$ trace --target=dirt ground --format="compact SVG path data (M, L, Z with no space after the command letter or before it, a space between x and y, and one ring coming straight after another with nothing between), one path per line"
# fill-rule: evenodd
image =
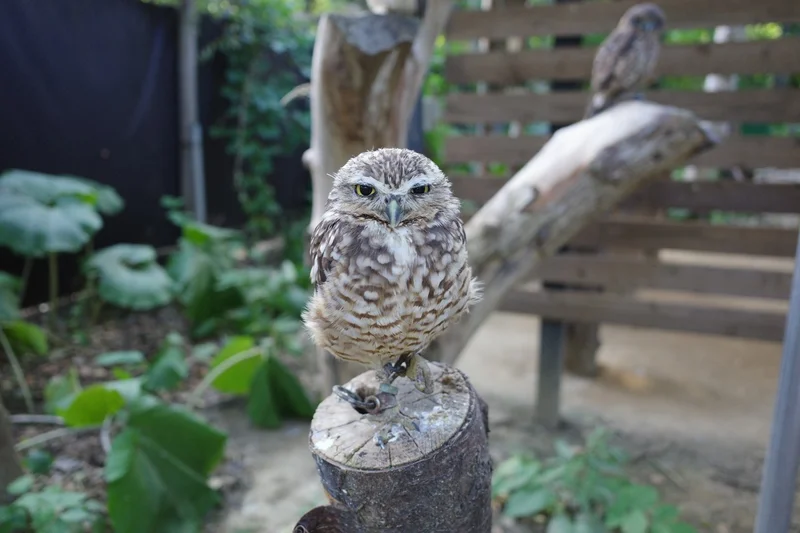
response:
M497 461L518 450L548 450L555 436L577 439L599 424L615 431L618 443L633 455L635 476L659 485L665 498L680 505L687 518L706 533L743 533L752 531L765 446L768 438L781 352L779 344L609 326L601 330L603 345L599 358L604 371L594 380L566 376L562 390L562 408L566 426L554 434L543 429L532 422L537 366L538 318L498 312L479 331L458 363L490 406L490 440L493 456ZM308 509L324 501L307 445L307 425L295 423L270 434L249 429L246 420L230 412L216 415L232 434L229 454L242 461L245 470L251 473L250 488L239 502L232 502L217 531L228 533L288 533L296 520Z

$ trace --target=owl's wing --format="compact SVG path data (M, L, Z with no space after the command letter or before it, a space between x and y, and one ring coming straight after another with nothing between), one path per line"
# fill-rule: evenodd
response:
M614 31L601 46L594 59L591 84L592 90L596 92L604 91L613 92L618 91L619 74L621 69L625 68L626 57L632 50L636 38L635 31Z
M332 218L329 219L323 218L317 225L313 231L309 245L311 265L310 273L311 281L314 285L315 290L326 281L334 265L334 252L338 235L337 221Z

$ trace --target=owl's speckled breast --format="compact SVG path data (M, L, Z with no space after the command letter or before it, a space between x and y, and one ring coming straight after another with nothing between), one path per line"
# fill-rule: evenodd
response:
M419 352L465 311L473 294L471 283L471 271L466 264L466 250L451 228L439 227L425 229L413 226L390 229L384 225L372 222L363 224L345 240L348 249L335 252L335 264L325 283L319 287L309 306L306 321L317 342L337 357L377 367L404 354Z

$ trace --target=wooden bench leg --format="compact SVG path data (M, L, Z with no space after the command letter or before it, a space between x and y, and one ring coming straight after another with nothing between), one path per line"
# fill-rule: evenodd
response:
M564 340L564 359L566 371L576 375L586 377L594 377L598 375L599 369L597 362L597 352L600 346L599 335L599 324L593 323L570 323L565 325Z
M542 318L541 322L539 367L537 397L535 412L535 420L548 428L552 429L558 426L560 419L560 394L566 332L566 323Z

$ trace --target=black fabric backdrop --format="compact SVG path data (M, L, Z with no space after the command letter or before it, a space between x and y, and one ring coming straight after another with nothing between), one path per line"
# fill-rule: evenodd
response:
M161 247L175 242L177 230L167 221L159 202L163 195L179 195L178 83L177 76L177 11L130 0L1 0L0 5L0 171L12 168L82 176L113 186L124 197L127 207L119 214L108 219L95 241L98 248L120 242L146 243ZM206 131L225 111L225 101L218 95L225 68L223 57L201 64L199 82L200 112L205 134L204 145L209 221L234 226L244 221L231 184L231 158L225 152L224 141L210 139ZM276 170L268 179L276 187L279 202L291 212L306 205L311 179L299 160L304 146L294 154L287 154L276 161ZM45 261L36 261L26 303L41 301L47 297ZM62 293L78 289L75 258L67 256L61 259ZM410 136L410 148L422 151L421 108L418 104ZM0 269L19 274L23 261L0 248ZM200 47L219 35L220 27L204 19L201 31Z

